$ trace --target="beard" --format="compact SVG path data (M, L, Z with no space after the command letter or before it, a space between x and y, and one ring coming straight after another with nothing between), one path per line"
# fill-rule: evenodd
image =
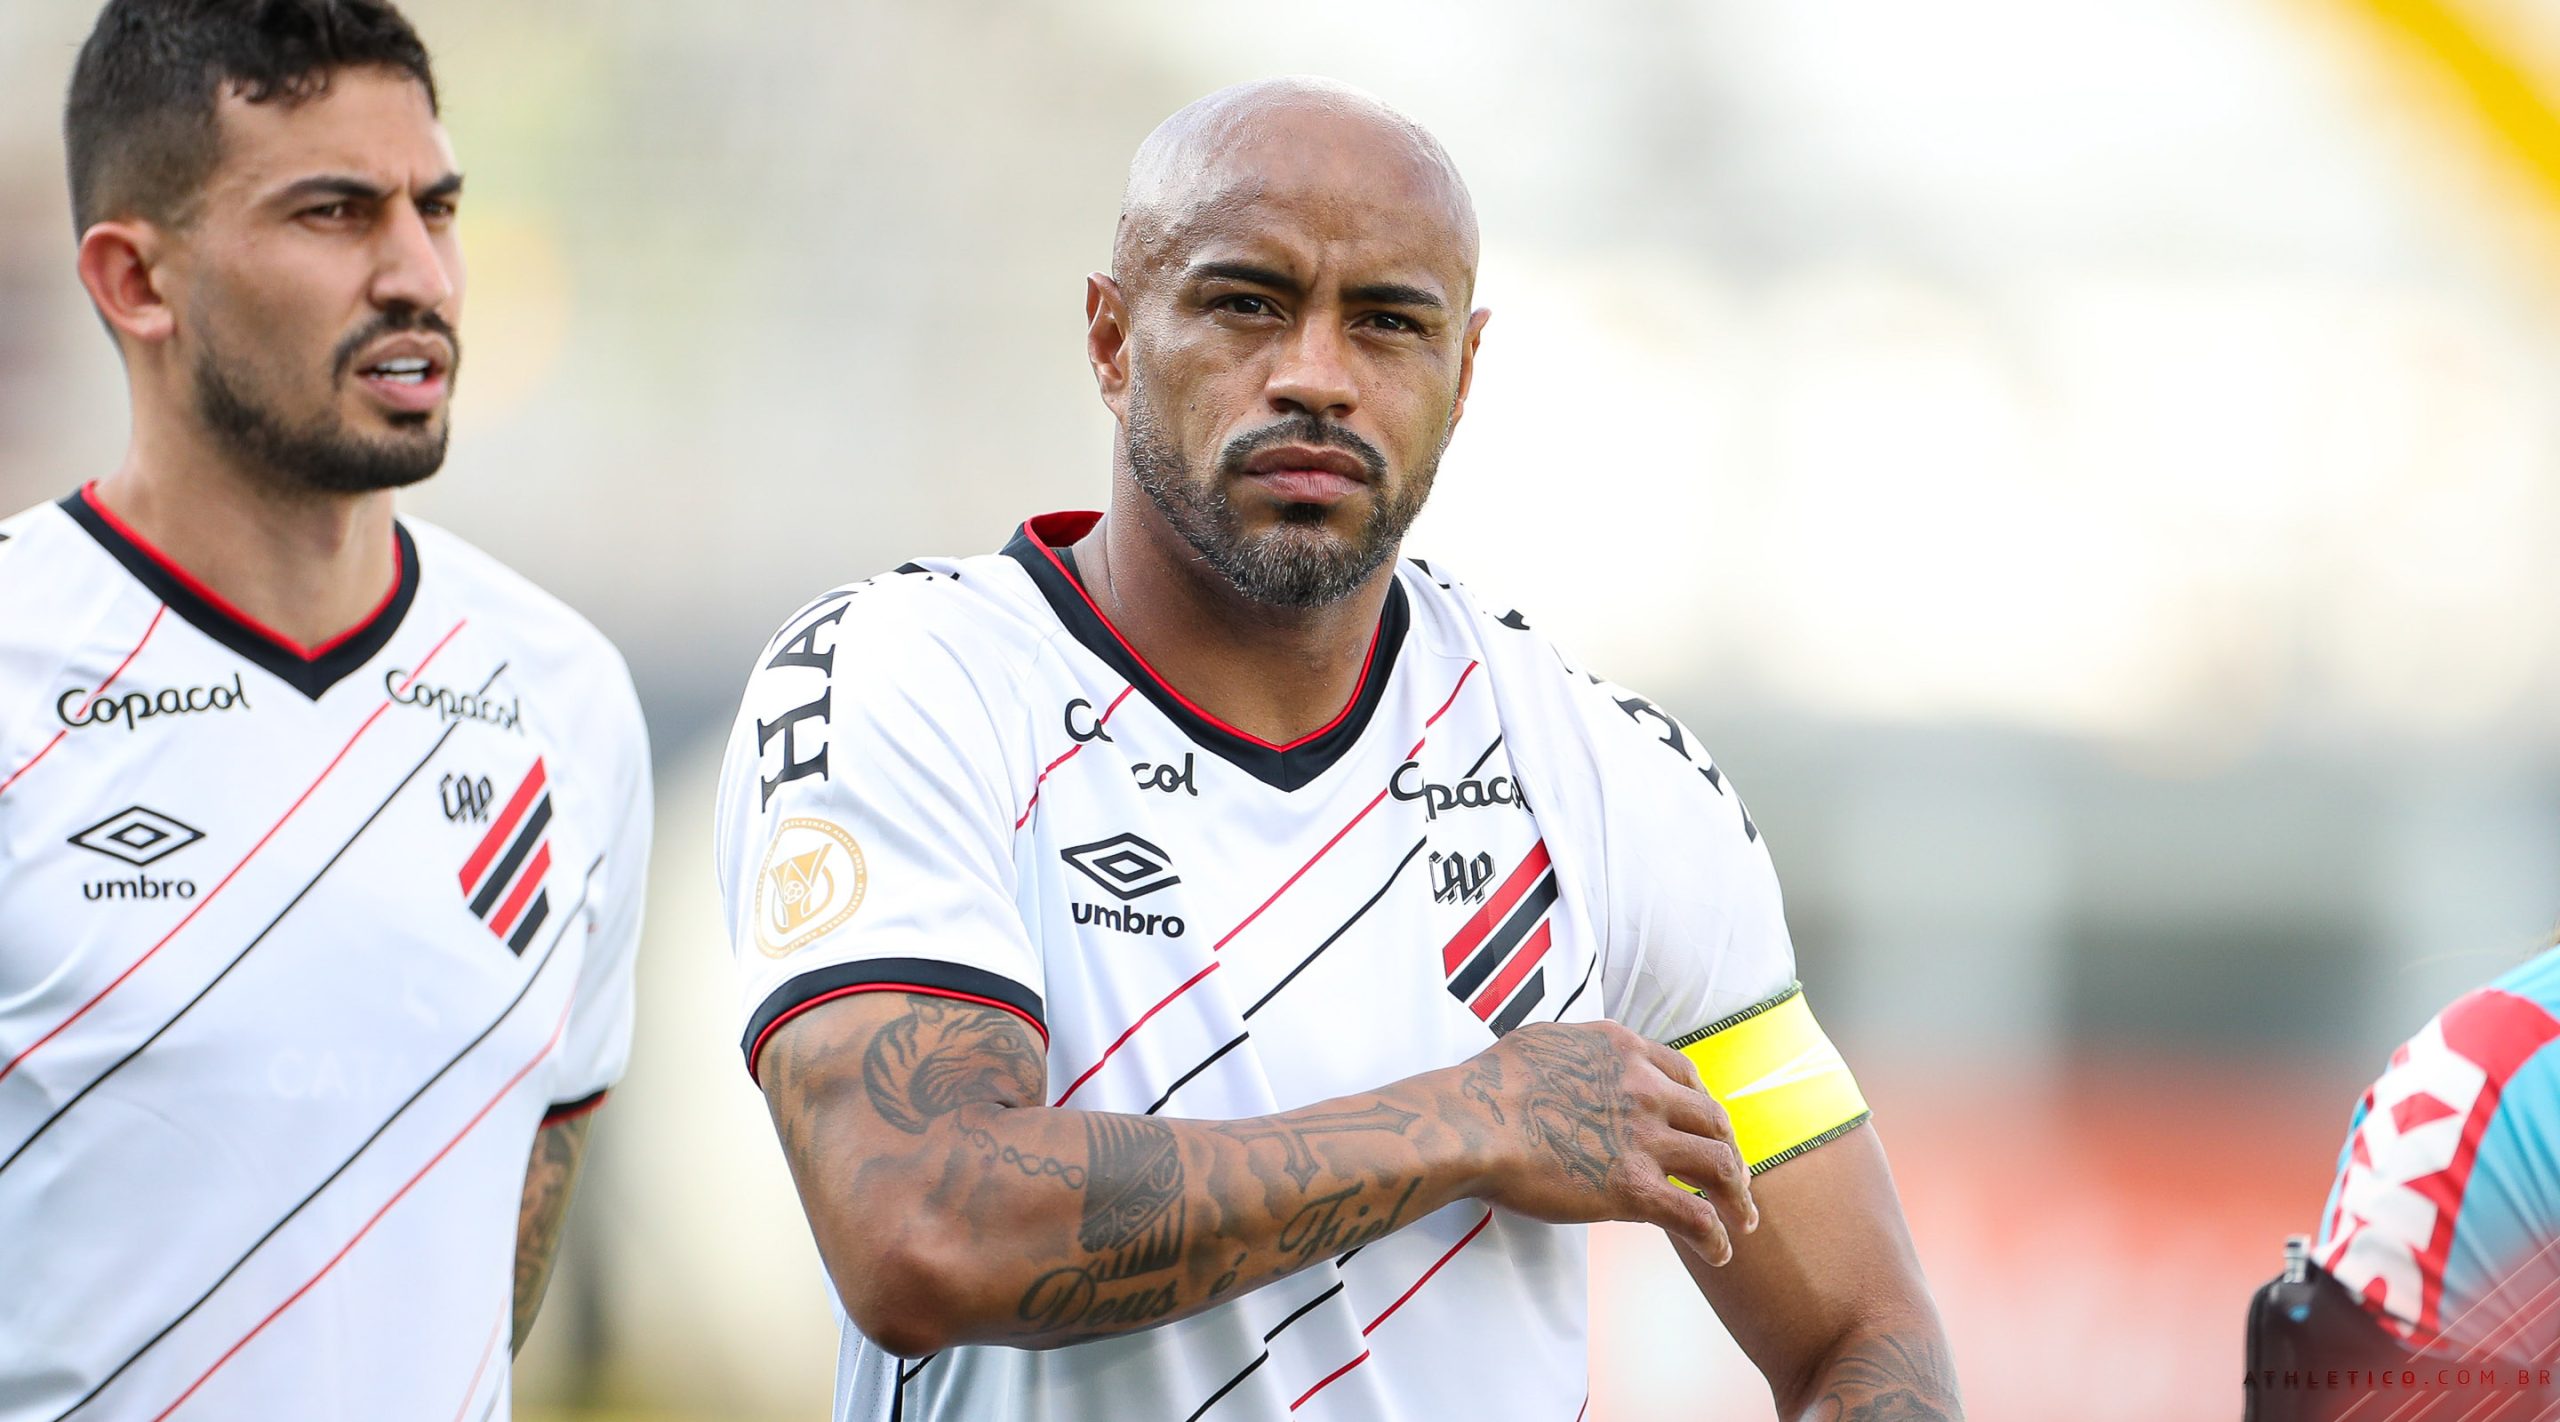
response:
M1358 590L1394 553L1428 496L1447 437L1403 479L1390 482L1383 454L1358 434L1305 412L1235 437L1220 451L1212 477L1202 478L1158 424L1142 387L1132 386L1126 432L1133 479L1184 541L1247 600L1267 606L1304 610L1330 605ZM1255 452L1285 444L1335 448L1355 456L1367 472L1371 494L1369 514L1347 537L1328 528L1326 505L1283 503L1275 526L1250 534L1227 492Z
M441 467L449 439L449 425L440 413L398 414L389 418L399 433L386 438L367 437L352 430L333 411L299 424L225 374L228 363L208 338L202 342L193 373L195 400L204 425L237 463L293 493L355 494L407 487L428 478ZM348 377L351 360L362 347L390 331L428 328L453 340L449 325L430 313L388 313L342 341L332 362L332 389Z

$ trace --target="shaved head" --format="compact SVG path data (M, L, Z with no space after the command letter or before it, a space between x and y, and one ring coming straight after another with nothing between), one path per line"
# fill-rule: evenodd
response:
M1179 255L1188 237L1247 206L1293 189L1347 191L1381 183L1410 202L1416 216L1442 224L1462 260L1471 293L1478 243L1476 216L1466 185L1444 148L1426 129L1363 90L1321 77L1295 76L1238 84L1204 96L1164 120L1144 139L1130 165L1113 248L1112 275L1125 286L1140 284Z
M1233 596L1264 609L1323 609L1365 589L1376 598L1391 555L1427 495L1462 406L1486 312L1471 310L1479 245L1471 197L1444 148L1424 129L1367 94L1327 80L1289 77L1218 90L1175 113L1144 139L1131 165L1108 272L1087 278L1088 355L1119 426L1116 505L1141 522L1171 565L1203 568Z

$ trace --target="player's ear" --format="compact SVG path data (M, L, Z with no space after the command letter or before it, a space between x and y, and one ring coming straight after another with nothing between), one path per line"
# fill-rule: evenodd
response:
M159 263L165 241L161 230L149 222L117 220L94 224L82 236L76 258L77 274L102 319L115 334L147 345L167 341L175 331L175 313L164 290Z
M1454 429L1461 417L1471 387L1474 364L1484 329L1491 316L1490 308L1477 308L1470 314L1462 341L1460 369L1456 396L1450 417L1450 427Z
M1123 416L1128 379L1128 331L1126 303L1120 287L1111 276L1097 272L1088 275L1085 307L1088 320L1087 353L1103 400L1116 417Z

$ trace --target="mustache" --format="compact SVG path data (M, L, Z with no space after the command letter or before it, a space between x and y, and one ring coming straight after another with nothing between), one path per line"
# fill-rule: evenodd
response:
M1218 459L1221 472L1230 476L1242 475L1244 463L1262 450L1283 445L1330 447L1346 451L1361 462L1372 485L1384 483L1387 460L1374 445L1347 428L1326 421L1310 413L1300 413L1234 438L1222 450Z
M416 307L396 306L383 311L343 339L332 353L332 366L334 378L342 379L351 372L353 359L367 346L386 335L412 331L422 331L442 337L452 354L445 376L449 381L459 369L461 350L458 334L447 320L435 312Z

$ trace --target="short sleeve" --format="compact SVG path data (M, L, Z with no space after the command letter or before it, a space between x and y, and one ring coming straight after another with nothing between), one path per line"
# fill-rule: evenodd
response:
M1574 693L1601 775L1608 894L1603 983L1606 1014L1652 1040L1669 1042L1783 994L1794 983L1794 956L1772 858L1737 789L1682 723L1647 699L1608 682L1578 676Z
M761 655L751 675L722 769L715 832L722 900L740 984L741 1044L751 1076L764 1041L788 1019L821 1003L868 990L915 991L975 1001L1015 1012L1044 1035L1041 961L1017 907L1011 774L982 686L1002 686L1012 674L1000 645L973 657L964 627L944 626L930 600L964 595L918 570L832 593L799 612Z
M1582 709L1601 776L1606 897L1603 968L1605 1010L1629 1028L1683 1052L1730 1118L1735 1146L1754 1175L1777 1166L1863 1125L1871 1116L1854 1076L1818 1024L1794 973L1794 956L1770 853L1737 790L1679 721L1645 698L1592 679L1582 689Z
M588 933L565 1033L555 1068L552 1101L545 1123L578 1114L597 1105L627 1067L632 1042L635 979L653 828L653 794L645 724L626 668L615 654L609 677L598 678L611 688L610 734L600 738L612 747L612 761L598 780L609 819L599 873L597 909L588 919Z

